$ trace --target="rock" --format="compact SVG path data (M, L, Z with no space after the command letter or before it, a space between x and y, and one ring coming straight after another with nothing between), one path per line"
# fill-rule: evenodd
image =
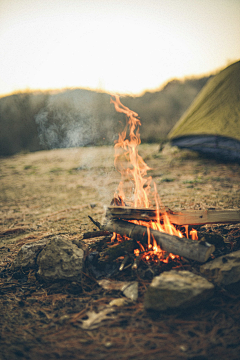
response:
M40 240L35 242L24 244L19 251L12 265L12 269L27 268L32 268L36 267L36 260L38 255L43 249L50 240L48 239L42 239Z
M240 280L240 249L239 251L233 252L227 255L222 256L217 258L216 259L205 264L200 267L200 271L203 275L216 284L220 286L224 286L239 282Z
M135 282L132 282L128 285L122 290L124 295L128 298L132 300L132 301L136 301L138 297L138 282L134 281Z
M77 245L77 247L83 250L85 254L86 253L87 254L89 249L88 245L83 241L80 239L76 239L72 240L72 243L76 245Z
M183 308L195 305L208 298L212 295L215 286L209 282L204 278L187 271L180 271L172 270L168 272L164 272L160 275L154 278L145 294L144 305L146 310L152 310L163 311L168 309Z
M39 255L37 259L37 263L39 267L38 275L45 280L72 280L70 281L79 280L84 264L84 251L70 241L61 238L56 236L46 246Z
M138 297L138 282L134 281L130 282L116 281L105 279L101 279L103 280L98 281L98 284L107 290L118 290L122 291L125 296L133 301L136 301Z

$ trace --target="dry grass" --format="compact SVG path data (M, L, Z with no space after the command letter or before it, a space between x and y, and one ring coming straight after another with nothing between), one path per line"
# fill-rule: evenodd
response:
M239 332L239 300L230 296L214 298L208 305L184 314L164 315L153 318L145 313L142 304L146 283L140 282L140 295L138 303L119 310L117 319L109 325L92 332L85 332L79 328L76 319L84 316L88 310L94 310L109 302L113 298L113 294L107 294L87 278L81 285L81 291L71 295L69 283L59 288L55 284L45 287L36 282L35 274L30 272L19 279L0 279L0 289L3 295L1 300L2 314L0 340L2 352L0 359L14 360L20 357L26 359L72 359L159 359L160 353L163 359L206 359L222 358L237 359ZM104 206L109 204L120 178L113 166L113 156L114 152L112 146L91 148L64 149L17 155L0 159L0 206L1 210L0 237L0 265L2 270L10 264L17 252L24 243L31 242L53 234L61 234L70 239L79 238L83 232L93 230L94 226L88 219L88 215L101 222L104 211ZM173 209L226 208L240 208L240 164L222 164L215 161L201 158L192 152L182 151L166 146L162 153L158 152L159 145L140 145L140 153L152 169L150 173L157 185L163 204Z

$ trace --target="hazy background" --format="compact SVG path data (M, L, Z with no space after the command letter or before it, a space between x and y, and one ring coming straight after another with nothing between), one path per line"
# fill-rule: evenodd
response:
M11 155L20 151L32 151L62 147L113 144L125 121L123 117L115 112L113 105L110 105L110 93L126 95L121 99L123 103L138 113L142 121L141 138L143 142L159 142L165 140L168 133L210 77L226 66L240 58L240 0L234 0L110 0L0 0L0 155Z
M110 95L107 93L83 89L70 89L61 91L23 92L0 98L0 155L10 155L22 151L35 151L45 149L83 146L106 145L114 145L114 140L118 139L118 133L124 129L126 121L124 115L116 112L113 104L110 104ZM122 97L123 104L138 112L142 123L140 131L142 142L160 143L166 139L168 133L210 77L185 79L185 81L175 80L170 81L163 89L153 92L146 92L140 96L126 96Z

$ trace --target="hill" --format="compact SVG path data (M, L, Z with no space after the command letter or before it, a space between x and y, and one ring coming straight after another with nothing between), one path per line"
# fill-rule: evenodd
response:
M0 155L5 156L14 154L23 151L35 151L54 148L62 148L95 145L104 145L113 144L125 122L121 114L117 114L113 106L110 102L110 94L83 89L68 89L55 92L32 92L18 93L0 98ZM141 134L142 142L158 142L165 139L168 133L188 107L210 77L194 78L183 80L172 80L161 90L154 92L147 92L140 96L127 96L121 101L127 106L138 113L142 121Z

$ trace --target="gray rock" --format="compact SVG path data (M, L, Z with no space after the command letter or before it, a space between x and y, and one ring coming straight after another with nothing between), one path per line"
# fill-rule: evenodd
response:
M107 290L118 290L122 291L124 295L133 301L136 301L138 297L138 282L134 281L130 282L116 281L107 279L103 279L98 281L98 284Z
M162 273L162 274L154 278L145 294L144 305L146 310L155 310L160 311L177 308L183 308L195 305L208 298L212 295L215 286L202 277L194 274L188 271L179 271L171 270L171 271Z
M37 263L39 267L38 275L45 280L71 280L69 281L79 280L83 268L84 262L84 251L68 240L65 240L59 237L54 237L46 246L39 255L37 259Z
M27 268L33 268L36 266L36 262L38 254L39 254L50 240L48 239L42 239L40 240L35 242L24 244L19 251L15 259L12 264L12 269Z
M134 281L136 282L132 282L124 288L122 289L123 293L125 296L133 301L136 301L138 297L138 282Z
M200 271L203 275L216 284L220 286L224 286L239 282L240 280L240 249L239 251L233 252L227 255L218 258L205 264L200 267Z

